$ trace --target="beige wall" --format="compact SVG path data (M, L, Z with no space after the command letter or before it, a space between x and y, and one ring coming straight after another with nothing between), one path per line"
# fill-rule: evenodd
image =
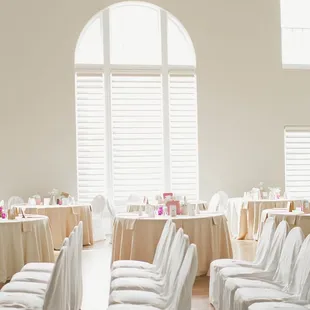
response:
M310 113L310 71L286 71L281 69L280 16L279 0L156 0L152 2L165 8L180 19L192 37L197 52L198 76L200 185L201 198L208 198L215 190L224 189L231 195L236 195L262 180L271 185L284 185L283 127L287 124L307 124ZM80 32L91 16L115 1L107 0L26 0L0 0L0 7L0 147L0 198L5 198L16 193L25 197L37 191L43 194L55 187L76 193L75 130L74 83L74 48Z

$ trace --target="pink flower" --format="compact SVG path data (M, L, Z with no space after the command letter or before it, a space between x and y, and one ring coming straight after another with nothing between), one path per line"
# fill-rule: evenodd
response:
M6 214L4 213L2 213L2 219L5 219L6 218Z
M0 214L3 210L3 207L1 205L0 210Z

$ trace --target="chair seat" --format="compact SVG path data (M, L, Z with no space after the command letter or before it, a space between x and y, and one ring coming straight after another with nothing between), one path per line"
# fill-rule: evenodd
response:
M125 278L120 278L114 279L111 283L110 289L111 291L118 290L131 290L146 291L153 292L159 294L161 294L163 290L163 286L161 282L162 281L156 281L146 278L134 278L126 277L128 278L123 277Z
M117 260L119 261L115 261L112 265L112 270L119 268L129 268L146 269L154 269L157 267L154 265L146 262L131 260Z
M23 272L19 272L14 275L11 280L11 282L29 282L44 283L48 284L51 277L51 274L43 272L29 272L25 271Z
M32 272L43 272L52 273L52 272L54 268L54 263L28 263L21 269L22 273L23 271Z
M250 310L275 310L280 309L299 310L306 310L310 308L304 306L288 303L270 302L265 302L263 303L256 303L250 306L249 309Z
M107 310L160 310L160 308L152 307L153 306L139 305L121 304L116 304L118 305L113 305L109 306ZM1 307L0 309L1 310Z
M241 288L236 291L234 301L234 309L243 310L247 310L249 306L257 302L267 302L272 301L281 302L282 300L293 299L293 296L289 294L283 292L279 290L264 288ZM289 301L293 302L295 301L291 300Z
M159 295L155 293L144 291L126 290L123 290L119 291L115 291L111 292L109 300L109 304L111 305L116 304L124 304L145 305L150 306L161 309L165 309L167 302L164 298Z
M111 272L111 280L113 281L114 279L127 277L136 278L146 278L156 280L161 280L161 276L157 273L155 271L139 269L140 268L117 268Z
M33 294L19 293L10 293L0 292L0 307L4 307L4 308L8 307L9 309L16 308L21 309L19 308L30 310L34 310L43 309L44 299L44 298L37 296Z
M33 294L44 297L47 289L47 284L45 283L40 283L30 282L26 284L24 283L26 282L9 282L9 283L2 287L1 292L12 293L28 293Z

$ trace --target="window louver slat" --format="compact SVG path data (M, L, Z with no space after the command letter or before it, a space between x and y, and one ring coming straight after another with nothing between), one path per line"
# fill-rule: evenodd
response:
M76 77L76 104L77 126L77 150L78 186L79 202L89 203L97 194L104 194L105 180L104 181L105 169L105 131L104 86L103 74L85 74L79 73Z
M190 199L197 199L197 167L198 163L197 152L197 113L196 109L197 105L196 98L196 81L194 75L183 75L185 76L171 74L169 77L169 94L170 126L170 145L171 167L171 188L172 192L178 193L186 196Z
M162 83L160 75L118 75L114 74L111 78L112 126L113 170L113 177L114 199L119 201L127 199L130 194L135 193L152 198L162 191L164 166L163 168L163 136L162 113Z
M303 198L310 198L310 127L285 127L285 171L286 191L288 192L293 196Z

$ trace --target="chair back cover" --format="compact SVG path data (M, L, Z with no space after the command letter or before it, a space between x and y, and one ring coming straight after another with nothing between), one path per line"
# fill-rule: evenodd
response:
M107 200L106 202L108 210L112 219L113 221L116 215L114 208L110 203L108 199Z
M17 196L13 196L9 198L8 201L8 209L9 209L15 205L22 204L24 203L24 201L21 197Z
M169 233L172 221L171 220L167 220L162 231L162 233L159 241L157 245L156 251L154 256L153 263L155 266L159 266L157 265L162 262L163 254L164 254L165 246Z
M184 233L182 228L179 228L172 241L172 243L170 247L170 250L168 255L165 255L164 259L166 259L166 264L163 264L162 268L161 273L164 277L168 274L172 264L173 264L173 257L175 253L179 251L180 244L181 244L183 239Z
M171 261L172 263L167 270L167 275L165 278L164 286L164 290L167 294L167 296L174 295L174 288L176 285L177 277L179 273L181 267L187 250L189 246L189 239L188 235L183 234L182 239L177 248L175 248L175 251L171 253Z
M281 221L277 228L275 232L271 243L271 247L269 253L265 269L266 272L270 272L274 273L277 268L284 244L288 233L290 228L289 227L288 223L285 221Z
M277 269L273 278L273 282L274 282L282 286L288 285L289 282L292 276L292 271L301 247L304 240L304 235L300 227L294 227L288 234L283 246L283 249L279 260Z
M63 246L60 251L59 255L55 263L47 289L44 300L43 310L57 310L55 309L70 310L70 303L68 283L69 279L68 274L68 247Z
M92 206L92 210L95 215L102 215L103 212L106 204L106 200L102 195L98 195L92 200L91 204Z
M219 207L220 201L220 195L217 193L212 196L210 201L208 205L208 211L213 212L217 212Z
M128 198L127 202L128 204L131 203L142 203L142 199L143 200L139 195L135 194L131 194Z
M255 259L253 263L254 264L258 267L264 269L267 262L271 244L275 230L275 226L276 227L274 218L271 217L267 219L265 224L264 225L262 233L257 246L256 255Z
M310 265L309 261L310 251L310 234L304 241L302 245L294 266L292 274L292 278L287 288L288 293L293 295L297 295L298 298L303 299L307 299L310 283L309 279L310 273Z
M68 258L68 274L69 278L68 289L69 290L68 295L70 301L71 309L77 310L77 284L78 278L77 276L78 272L78 268L77 263L78 259L76 249L77 249L78 229L76 225L71 233L70 232L69 239L69 243L67 248L68 250L67 254Z
M227 194L223 191L219 191L218 193L220 197L219 209L218 210L219 212L226 213L228 208L228 200L229 198Z
M83 223L84 222L80 221L78 227L78 236L77 240L78 246L77 245L78 261L78 299L77 303L78 307L77 309L81 309L83 296L83 286L82 267L82 259L83 239Z
M198 268L198 259L197 248L195 244L191 244L188 248L180 270L177 280L176 290L174 292L174 296L171 304L168 309L175 310L175 309L182 310L186 310L191 309L191 304L192 290L193 286L196 276Z
M176 237L176 227L175 223L172 222L170 228L164 249L163 254L162 262L160 265L159 273L163 275L163 277L166 273L166 272L168 265L168 259L169 259L172 247L172 245Z

